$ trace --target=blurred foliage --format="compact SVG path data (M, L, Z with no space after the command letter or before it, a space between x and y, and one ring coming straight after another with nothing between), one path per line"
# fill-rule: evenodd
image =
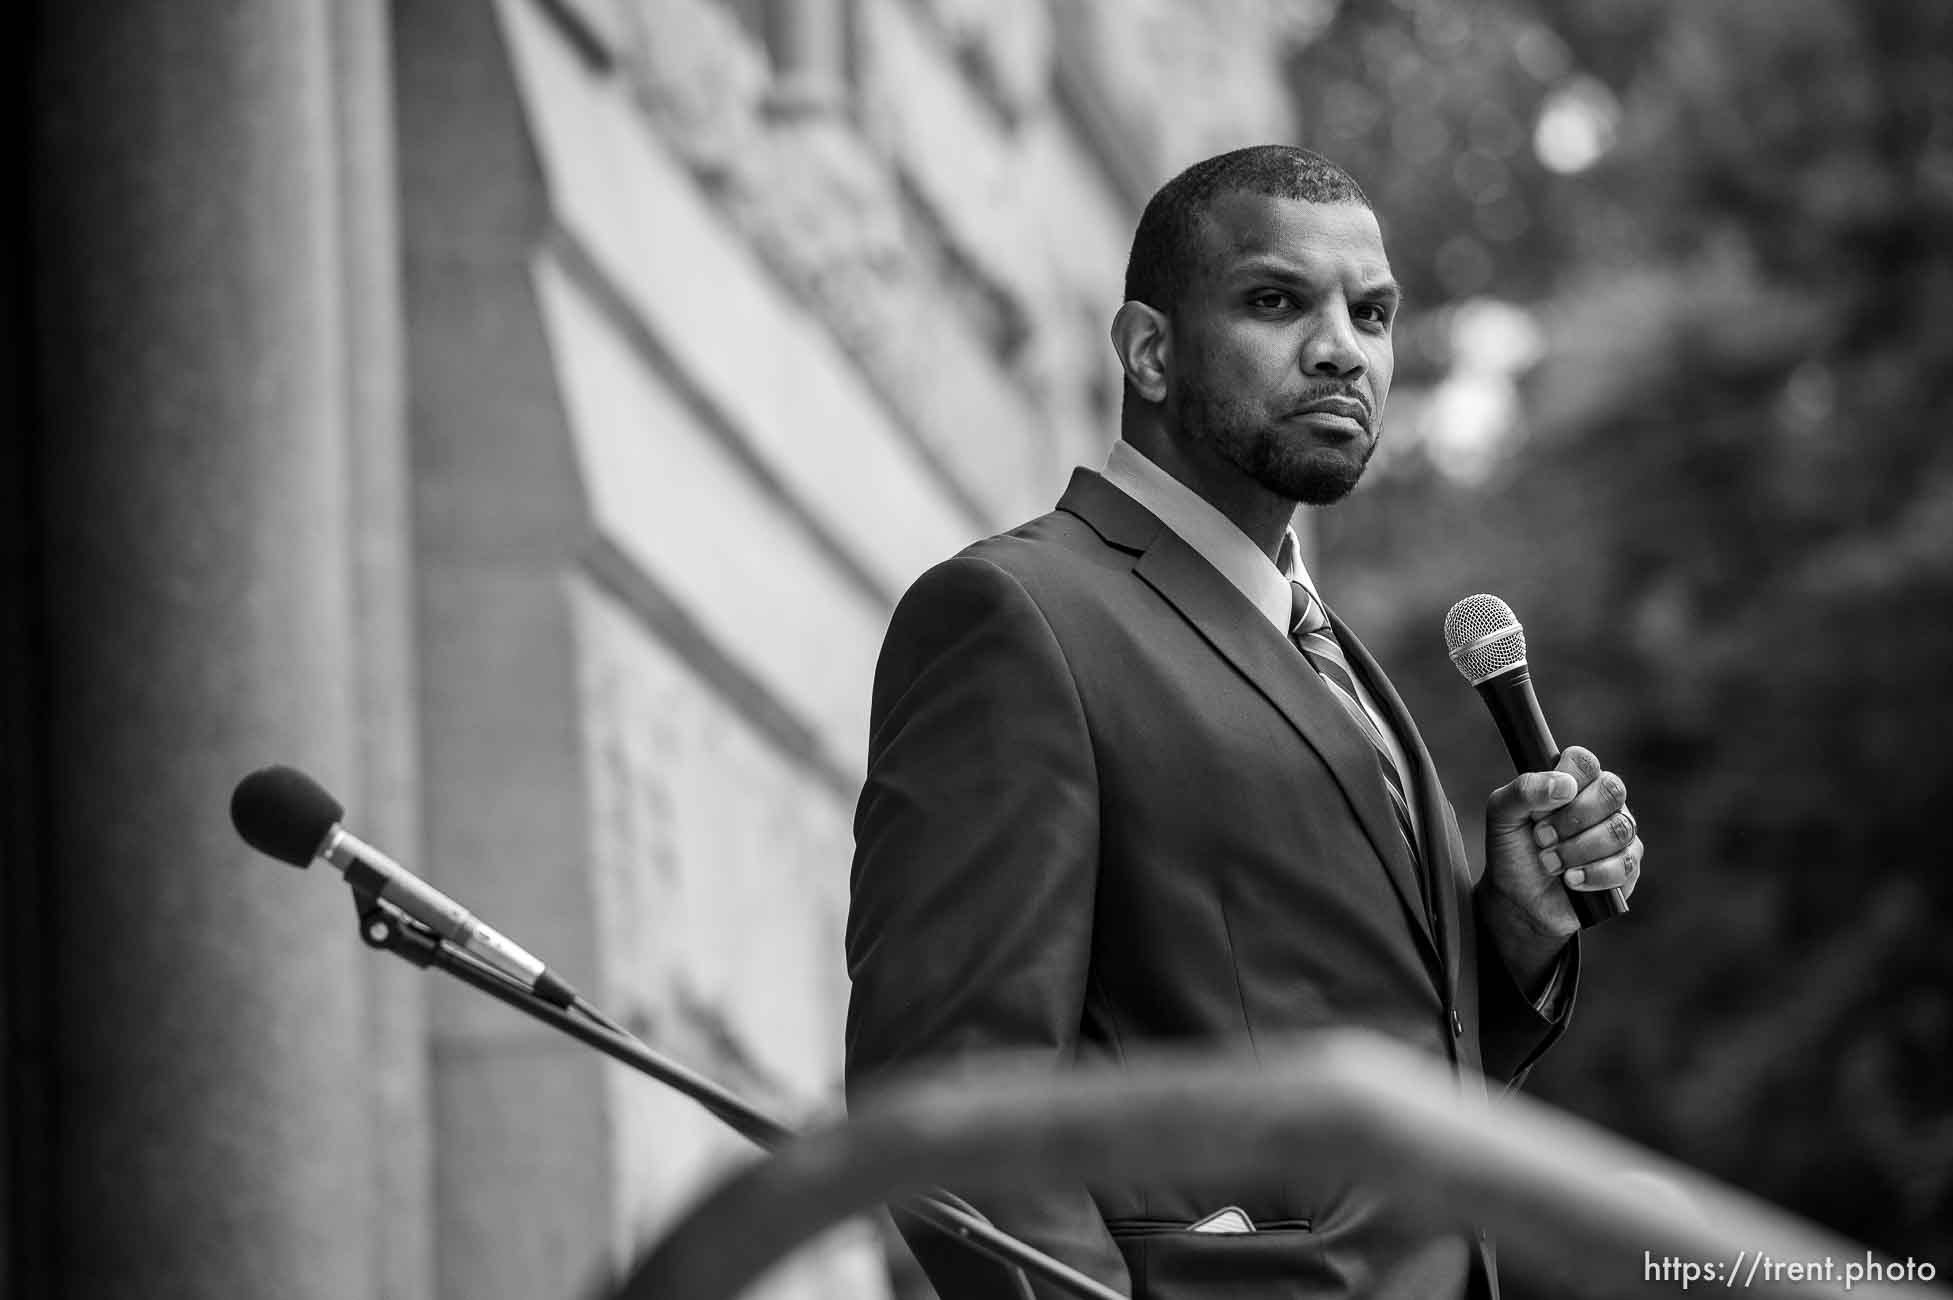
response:
M1479 293L1521 302L1544 325L1545 356L1523 381L1524 430L1484 482L1453 483L1416 446L1398 447L1350 504L1316 516L1325 572L1421 720L1468 827L1506 768L1495 734L1442 655L1441 620L1451 600L1478 590L1503 594L1526 622L1537 684L1560 741L1586 743L1626 777L1649 850L1649 874L1630 917L1592 935L1576 1026L1533 1080L1536 1093L1885 1250L1953 1265L1953 881L1938 815L1953 807L1953 169L1953 7L1942 0L1407 0L1343 4L1335 23L1291 64L1307 144L1344 163L1370 188L1416 316L1442 323L1447 303ZM1534 149L1538 121L1571 96L1610 147L1585 171L1550 171ZM1443 329L1409 326L1398 383L1429 382L1448 363Z

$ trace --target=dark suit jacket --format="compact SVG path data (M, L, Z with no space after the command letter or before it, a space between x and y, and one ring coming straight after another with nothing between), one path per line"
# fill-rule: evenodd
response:
M1370 1026L1455 1062L1467 1078L1515 1082L1563 1026L1543 1021L1476 933L1466 857L1454 817L1412 720L1361 642L1339 625L1346 651L1403 740L1436 890L1431 909L1394 820L1369 744L1295 648L1199 554L1125 493L1081 469L1053 513L975 545L923 575L898 604L873 688L869 771L858 809L847 952L853 985L846 1038L849 1091L897 1069L998 1049L1048 1053L1053 1063L1124 1059L1140 1043L1194 1041L1230 1052L1323 1026ZM1427 1299L1464 1294L1473 1251L1466 1237L1410 1237L1372 1193L1297 1170L1272 1183L1198 1186L1183 1180L972 1198L1000 1227L1134 1295L1164 1300L1361 1295ZM996 1266L928 1232L904 1229L944 1300L1005 1295ZM1181 1228L1231 1203L1262 1227L1252 1235L1191 1234Z

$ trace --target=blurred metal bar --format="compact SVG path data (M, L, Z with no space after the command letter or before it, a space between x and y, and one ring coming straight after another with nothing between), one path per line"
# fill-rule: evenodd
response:
M616 1300L728 1300L815 1233L908 1187L1003 1188L1056 1180L1270 1174L1301 1161L1333 1174L1361 1174L1434 1226L1470 1221L1497 1234L1502 1252L1524 1263L1579 1267L1561 1293L1645 1296L1651 1284L1681 1292L1681 1279L1656 1276L1666 1259L1737 1269L1734 1281L1697 1279L1693 1288L1741 1286L1748 1295L1800 1297L1847 1294L1846 1267L1867 1260L1865 1249L1574 1118L1522 1097L1475 1101L1444 1066L1389 1040L1353 1031L1315 1037L1280 1055L1264 1050L1259 1068L1211 1059L1163 1058L1149 1069L1061 1074L1013 1068L934 1079L888 1094L849 1121L811 1134L721 1184L658 1244L617 1294ZM1850 1296L1949 1296L1944 1289L1853 1280ZM1770 1275L1790 1261L1833 1261L1831 1281Z

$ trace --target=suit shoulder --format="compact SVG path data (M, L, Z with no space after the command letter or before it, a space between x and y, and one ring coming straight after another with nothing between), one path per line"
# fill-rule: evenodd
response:
M972 582L1000 581L1006 578L1036 601L1051 596L1068 600L1104 582L1106 573L1130 569L1133 557L1107 544L1089 525L1068 511L1054 510L1009 530L977 541L925 573L915 584L918 589L942 583Z
M950 694L1001 687L1015 694L1034 681L1053 682L1070 680L1068 645L1073 621L1092 597L1077 571L1083 563L1073 548L1079 540L1068 535L1076 520L1046 516L971 545L920 574L902 596L891 615L878 659L871 702L871 745L883 734L884 721L919 689Z

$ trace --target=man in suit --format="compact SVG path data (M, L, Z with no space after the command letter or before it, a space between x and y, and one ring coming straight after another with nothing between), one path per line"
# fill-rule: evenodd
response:
M1369 202L1346 173L1306 150L1262 146L1200 162L1159 191L1142 215L1112 336L1126 379L1120 439L1101 473L1077 470L1054 512L971 547L920 577L895 611L875 677L868 778L860 800L847 950L853 989L846 1035L849 1091L897 1070L997 1050L1116 1064L1162 1041L1236 1052L1322 1026L1369 1026L1452 1061L1463 1079L1513 1086L1564 1027L1577 976L1577 923L1564 890L1635 886L1642 850L1622 784L1583 749L1569 748L1556 773L1525 774L1489 796L1486 869L1474 884L1456 822L1412 718L1356 636L1325 610L1289 527L1297 504L1328 505L1352 490L1376 446L1393 367L1391 335L1399 296ZM1272 1184L1057 1187L976 1202L1003 1229L1132 1295L1167 1300L1308 1296L1450 1297L1497 1292L1487 1245L1462 1234L1420 1236L1367 1188L1295 1171ZM1007 1295L998 1267L922 1230L905 1231L944 1300ZM1223 1207L1238 1207L1231 1233L1192 1230Z

